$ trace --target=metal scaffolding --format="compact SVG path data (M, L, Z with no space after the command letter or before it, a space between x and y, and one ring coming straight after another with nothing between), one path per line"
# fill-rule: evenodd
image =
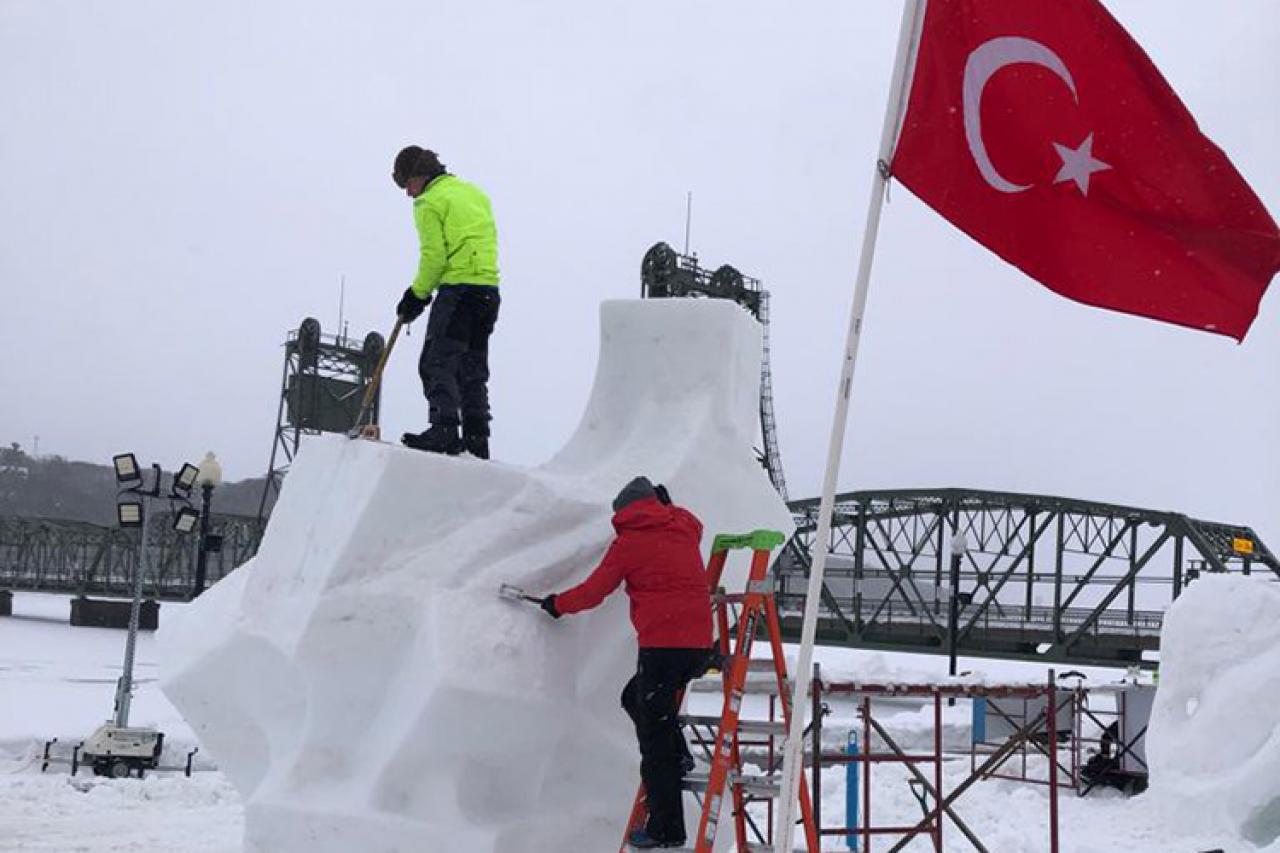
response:
M897 836L889 852L904 850L916 837L928 836L935 851L942 853L945 817L976 851L987 853L988 849L956 811L955 802L975 784L988 778L1002 778L1000 768L1014 756L1031 748L1050 760L1046 783L1049 788L1046 851L1059 851L1059 788L1064 775L1059 748L1059 723L1071 714L1062 715L1061 692L1050 669L1044 685L1018 684L995 685L867 682L824 680L816 663L811 686L810 773L815 802L821 804L822 770L837 766L857 765L860 769L843 826L823 826L821 811L815 814L821 836L860 837L859 851L871 851L874 836ZM944 787L943 700L997 699L1022 702L1031 711L1014 720L979 761L975 751L969 774L948 790ZM900 764L912 778L908 782L922 808L921 818L910 823L875 825L872 816L873 767ZM932 708L932 749L908 753L873 715L875 700L900 701L913 698ZM823 748L823 721L828 709L824 700L840 696L856 701L860 726L858 748L839 752Z

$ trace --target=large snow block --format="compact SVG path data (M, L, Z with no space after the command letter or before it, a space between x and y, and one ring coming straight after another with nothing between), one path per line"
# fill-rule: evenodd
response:
M618 704L621 688L633 670L636 647L622 591L595 612L553 622L535 607L500 600L496 588L505 581L539 593L566 589L593 568L612 538L610 499L637 473L667 484L674 498L705 521L707 548L714 534L766 527L791 532L790 517L751 450L757 427L761 328L741 307L722 301L662 300L602 305L602 347L591 399L577 432L549 463L534 469L424 454L385 444L327 436L307 442L293 466L257 557L196 601L160 633L163 688L243 795L246 803L246 848L263 851L512 851L553 853L615 849L638 781L638 758L630 723ZM739 584L746 572L743 554L726 577Z
M1162 630L1160 680L1146 740L1151 779L1150 793L1165 805L1172 820L1193 820L1192 829L1218 828L1262 847L1280 839L1280 584L1257 577L1210 575L1193 582L1169 610Z

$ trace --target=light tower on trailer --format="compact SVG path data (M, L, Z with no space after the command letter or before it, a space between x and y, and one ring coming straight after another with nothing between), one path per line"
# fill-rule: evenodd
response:
M746 276L726 263L712 272L701 267L695 255L677 253L664 241L651 246L643 258L641 272L641 298L666 298L683 297L728 299L744 307L761 323L763 330L763 351L759 408L763 449L758 453L772 483L785 501L788 497L778 441L772 387L769 323L770 319L770 293L764 289L760 280Z
M124 453L112 457L119 493L117 504L117 520L120 528L137 530L139 539L137 557L133 569L131 606L122 672L117 684L113 719L105 723L86 739L83 746L83 758L92 764L95 774L122 777L136 773L140 778L145 771L158 765L163 744L163 734L155 729L128 726L133 689L133 673L141 602L149 561L150 520L154 515L153 506L158 501L168 502L172 513L172 527L178 534L185 535L195 531L200 515L190 504L190 495L200 473L195 465L185 464L173 477L167 494L162 493L163 474L159 465L153 465L150 486L133 453Z

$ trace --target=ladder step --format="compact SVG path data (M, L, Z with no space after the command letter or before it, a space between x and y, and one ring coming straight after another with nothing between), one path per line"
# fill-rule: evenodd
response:
M780 783L776 777L734 773L730 773L728 779L729 785L737 785L747 792L758 796L775 797L780 795ZM682 785L683 789L696 792L705 792L709 786L710 773L691 773L684 776Z
M759 796L772 797L780 796L780 782L778 778L773 776L764 776L744 774L731 774L730 779L731 783L738 785L745 791Z
M744 685L744 693L757 696L770 695L777 695L777 683L771 678L749 678ZM695 693L704 694L722 693L723 687L718 677L714 680L700 680L691 682L688 689ZM789 679L785 686L789 697L793 688L793 683Z
M731 593L717 592L711 595L712 603L735 604L743 604L748 603L750 599L759 599L764 594L759 592Z
M740 720L738 724L738 731L742 733L781 736L785 736L787 732L787 725L782 721ZM721 717L712 715L682 715L678 718L680 723L686 725L719 727Z
M686 773L682 780L682 789L694 792L704 792L708 786L709 782L709 773Z
M772 659L748 659L748 673L762 673L775 674L774 664ZM711 670L700 678L713 678L718 679L722 678L722 671L718 670ZM732 666L732 659L725 660L725 668Z

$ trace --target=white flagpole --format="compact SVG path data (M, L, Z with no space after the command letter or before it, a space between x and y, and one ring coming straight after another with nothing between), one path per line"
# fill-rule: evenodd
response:
M785 747L774 851L791 852L800 777L803 771L803 735L811 678L812 660L820 598L827 558L836 485L846 428L852 382L861 335L882 206L888 180L887 165L891 160L905 109L926 0L905 0L895 63L872 186L834 415L805 605L798 663L793 674L794 684L791 699L791 722Z

